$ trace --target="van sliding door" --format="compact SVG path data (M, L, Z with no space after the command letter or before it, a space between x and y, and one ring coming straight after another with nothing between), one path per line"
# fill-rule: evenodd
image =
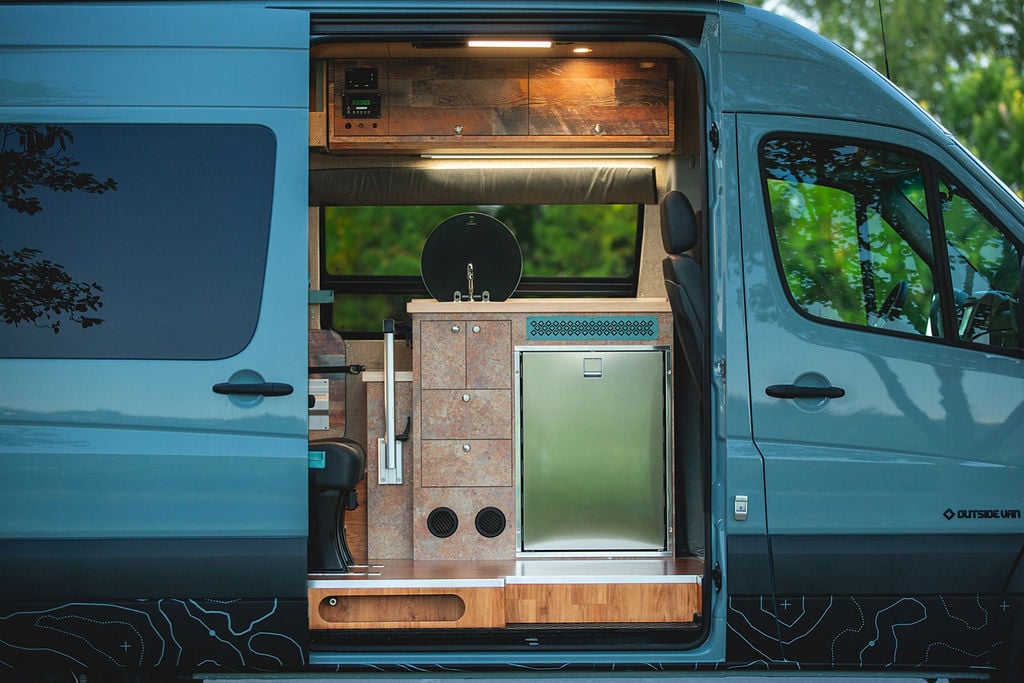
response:
M6 157L0 209L0 257L5 274L0 333L0 600L47 602L99 599L305 597L307 504L306 387L306 190L308 18L304 13L225 6L178 7L154 4L144 7L87 5L5 6L0 15L0 128ZM138 644L126 641L122 653L138 654ZM28 651L39 644L17 641Z

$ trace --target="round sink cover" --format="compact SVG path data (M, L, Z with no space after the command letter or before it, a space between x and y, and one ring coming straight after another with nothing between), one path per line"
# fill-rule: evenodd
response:
M424 283L430 295L439 301L454 301L455 292L459 292L463 300L468 300L470 289L468 273L472 272L472 291L474 300L480 300L486 291L491 301L505 301L518 287L522 272L522 254L515 236L500 220L483 213L471 212L451 216L436 226L427 238L421 254L421 272Z

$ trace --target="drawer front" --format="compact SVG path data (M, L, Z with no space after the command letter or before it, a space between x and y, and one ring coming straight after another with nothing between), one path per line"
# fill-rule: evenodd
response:
M421 441L421 486L428 487L475 486L512 486L512 440L425 440Z
M466 321L421 321L420 326L420 366L421 386L425 389L460 388L466 385Z
M421 396L422 424L421 439L512 439L512 395L510 390L459 389L455 390L423 390Z
M467 324L466 359L466 379L468 387L473 388L511 389L511 362L512 358L511 339L511 321L471 321Z

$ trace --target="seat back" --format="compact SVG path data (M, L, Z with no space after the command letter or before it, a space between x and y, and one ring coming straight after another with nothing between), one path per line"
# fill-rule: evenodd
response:
M667 193L660 202L661 226L663 243L667 255L663 262L663 270L667 295L671 305L677 336L684 352L686 364L697 387L703 387L705 359L706 308L704 275L699 261L689 253L697 246L699 238L699 224L693 208L686 195L674 190Z
M682 543L690 554L697 557L704 557L706 520L705 499L706 464L703 432L708 376L705 356L706 316L705 280L700 261L692 255L699 242L699 221L687 197L679 191L669 191L660 202L662 237L667 255L663 262L666 291L671 305L677 340L688 372L677 372L673 403L675 426L676 489L683 498L679 510L682 516L677 525L677 554L681 554ZM675 364L678 369L681 364L677 356Z

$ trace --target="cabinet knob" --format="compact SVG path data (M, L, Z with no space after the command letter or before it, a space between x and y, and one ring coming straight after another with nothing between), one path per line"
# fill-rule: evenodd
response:
M457 325L452 325L451 330L452 333L459 333L461 328Z
M463 443L462 450L463 452L468 453L471 451L471 445L468 443L464 444Z
M478 333L481 331L481 327L478 325L474 325L472 328L472 332L474 333Z
M468 394L463 394L462 397L462 401L464 402L468 402L471 400L471 396Z

